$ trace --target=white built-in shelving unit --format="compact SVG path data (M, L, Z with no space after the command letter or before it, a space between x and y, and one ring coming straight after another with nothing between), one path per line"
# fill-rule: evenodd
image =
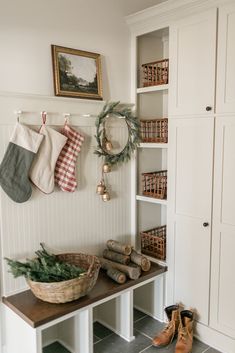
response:
M169 33L169 28L159 28L159 29L136 36L136 57L133 61L133 67L135 78L132 89L133 91L133 99L135 102L137 115L140 120L159 118L164 118L168 117L168 96L169 84L165 84L143 87L143 82L142 65L146 63L164 59L168 59L169 55L168 51ZM166 225L167 221L167 200L163 200L142 195L141 184L141 174L147 172L153 172L167 169L167 155L168 143L150 143L144 142L139 145L132 168L133 176L132 180L136 180L136 184L133 188L132 197L133 201L132 228L132 241L134 246L141 250L140 238L139 233L142 231L157 227L157 226ZM155 257L151 257L151 261L158 262ZM159 263L167 264L167 261L159 261Z
M137 117L141 120L147 119L168 118L168 98L169 84L165 84L153 86L143 87L143 76L141 68L143 64L169 58L169 27L156 28L156 30L146 31L146 28L137 33L133 33L132 40L132 100L135 104ZM142 195L141 182L141 177L142 173L167 170L167 165L168 143L152 143L141 142L136 152L135 158L132 162L132 244L141 252L140 232L155 228L167 224L167 200L163 200ZM157 286L158 298L153 298L154 306L157 309L152 312L153 316L163 319L163 307L165 303L164 292L165 294L165 275L158 280ZM135 301L142 310L149 313L149 308L145 306L142 299L144 293L140 292L135 294ZM165 261L159 260L154 257L149 257L151 261L159 263L161 265L167 265L167 257Z

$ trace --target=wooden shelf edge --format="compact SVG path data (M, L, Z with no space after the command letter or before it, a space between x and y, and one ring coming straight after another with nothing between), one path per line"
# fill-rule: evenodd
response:
M136 195L136 200L141 201L153 203L157 204L166 205L167 205L167 200L164 200L151 197L140 195Z
M153 148L162 149L166 149L168 148L168 144L166 143L153 143L143 142L141 143L140 143L138 147L141 148Z
M156 258L149 255L147 255L141 252L142 255L146 257L152 262L164 267L167 267L168 266L166 261L161 260Z
M159 91L168 90L169 88L169 84L162 84L164 85L153 86L143 87L137 88L137 91L136 89L137 94L145 93L149 93Z

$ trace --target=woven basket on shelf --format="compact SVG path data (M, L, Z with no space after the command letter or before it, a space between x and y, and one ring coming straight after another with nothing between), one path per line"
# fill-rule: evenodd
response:
M140 232L141 242L141 251L142 253L153 257L161 260L165 260L166 258L166 226L164 225L165 226L156 227L156 228L145 231Z
M143 195L152 197L160 199L166 199L167 197L167 171L165 170L163 171L159 171L146 173L142 173L142 193Z
M98 277L100 267L100 263L97 257L92 255L88 255L80 253L69 253L63 254L56 255L59 260L79 267L85 269L87 273L78 278L76 278L69 280L58 282L44 283L46 282L35 282L27 278L27 282L35 296L40 299L47 302L54 303L64 303L72 301L80 298L88 293L92 289L96 282Z
M157 85L166 84L168 83L169 69L169 59L164 59L162 60L156 61L149 63L144 64L142 65L143 79L143 87L153 86Z
M140 120L140 137L142 142L155 143L167 143L168 141L168 119L166 118L162 118L160 119L156 119Z

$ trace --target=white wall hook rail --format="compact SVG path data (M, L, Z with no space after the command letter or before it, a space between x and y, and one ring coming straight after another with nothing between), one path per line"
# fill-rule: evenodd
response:
M42 111L41 113L41 117L43 122L43 124L45 124L47 119L47 112L46 111Z
M71 114L69 113L65 113L63 114L64 116L65 124L67 124L69 120L69 119L71 116Z
M17 122L21 121L20 120L20 118L23 113L23 111L21 110L17 110L15 111L14 112L14 113L17 117Z

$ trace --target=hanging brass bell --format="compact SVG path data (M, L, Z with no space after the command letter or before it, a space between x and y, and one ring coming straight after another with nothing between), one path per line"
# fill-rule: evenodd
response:
M110 196L109 192L105 190L102 196L102 200L105 202L110 200Z
M111 172L111 168L110 164L106 163L105 163L102 168L103 172L103 173L107 173Z
M96 192L97 194L102 195L104 194L105 188L104 182L101 180L99 184L97 185Z
M106 139L105 146L106 151L111 151L113 149L113 145L112 145L111 141L107 140Z

